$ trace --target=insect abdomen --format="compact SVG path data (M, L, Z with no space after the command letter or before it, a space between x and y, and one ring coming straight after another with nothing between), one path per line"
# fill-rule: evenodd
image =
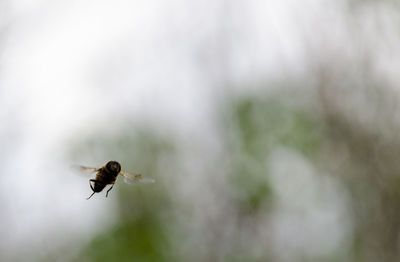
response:
M93 189L94 192L101 192L105 187L107 185L100 182L96 181L94 184Z

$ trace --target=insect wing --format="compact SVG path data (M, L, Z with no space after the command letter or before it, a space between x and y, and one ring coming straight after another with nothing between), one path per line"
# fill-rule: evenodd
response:
M142 174L135 174L122 171L120 173L124 178L124 182L130 184L147 184L154 183L155 181L155 179L141 175Z
M71 169L74 170L77 174L85 176L89 176L98 171L99 171L99 168L88 167L80 165L73 165L72 164Z

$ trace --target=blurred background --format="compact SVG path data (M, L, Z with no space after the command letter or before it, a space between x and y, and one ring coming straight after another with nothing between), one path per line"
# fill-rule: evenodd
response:
M185 261L268 262L400 261L400 77L400 7L398 1L328 0L171 1L137 0L93 1L1 0L0 5L0 220L0 261ZM119 160L123 169L155 178L157 183L145 185L128 185L119 180L107 199L104 192L85 200L92 193L87 178L76 176L69 166L75 164L98 167L110 160Z

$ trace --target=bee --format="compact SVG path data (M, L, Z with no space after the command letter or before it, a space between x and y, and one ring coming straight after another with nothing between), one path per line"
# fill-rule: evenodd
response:
M89 179L89 184L93 192L87 199L87 200L91 198L94 194L102 191L107 185L111 185L111 186L106 193L107 198L109 193L112 189L117 179L118 175L122 175L124 178L124 182L129 184L138 183L152 183L156 181L151 178L142 176L141 174L135 174L126 172L121 170L121 165L116 161L109 161L103 166L99 168L95 168L78 165L79 166L73 166L74 169L78 169L81 173L84 172L91 174L96 173L95 179Z

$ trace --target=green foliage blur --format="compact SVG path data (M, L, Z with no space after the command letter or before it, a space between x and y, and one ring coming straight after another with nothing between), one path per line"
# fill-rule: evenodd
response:
M362 125L356 120L350 121L351 114L344 113L330 104L303 106L292 106L279 96L263 95L231 97L220 110L217 124L222 132L217 136L224 150L212 160L201 155L210 152L207 147L199 154L188 154L193 148L171 132L159 133L159 128L143 124L127 125L116 133L98 132L78 141L71 151L74 157L94 156L100 159L114 159L120 161L124 169L144 174L156 178L156 183L149 185L133 186L119 183L111 193L117 204L117 223L95 236L87 245L83 247L73 261L278 261L287 254L297 254L289 261L378 261L397 261L397 239L400 226L400 185L397 173L399 169L399 145L393 137ZM308 213L324 217L323 210L342 212L340 216L334 216L334 223L343 231L335 247L325 252L317 250L305 251L306 247L286 246L286 238L278 248L270 228L262 226L282 211L296 219L306 219ZM283 206L269 167L271 155L283 148L293 152L314 169L316 173L314 180L321 181L314 185L304 184L292 199L294 211ZM207 170L206 185L199 184L199 191L181 199L176 192L187 185L189 177L182 174L189 158L192 170ZM316 206L305 207L294 202L311 192L316 187L323 187L316 196ZM331 187L341 188L324 201L323 190ZM370 106L380 105L387 98L383 95L371 101ZM300 181L297 173L289 173L288 180ZM286 181L284 190L291 190L291 181ZM262 234L271 235L267 240L259 240ZM320 233L328 243L331 236ZM285 165L290 166L294 164L288 159ZM391 108L387 102L384 110ZM385 113L377 110L377 116ZM309 236L306 231L301 238ZM202 186L208 187L203 193ZM383 123L379 128L386 128ZM208 200L203 202L197 198ZM335 203L343 203L339 207Z
M75 148L73 155L97 155L102 152L119 160L126 170L133 170L156 178L156 184L133 187L120 183L112 190L113 197L117 196L119 222L115 226L96 236L81 252L76 261L201 261L205 258L213 262L220 256L218 248L207 249L203 255L197 254L195 249L188 254L182 255L180 249L191 236L181 227L172 210L183 203L191 207L191 199L175 199L172 193L174 184L169 182L165 174L176 172L182 164L180 160L180 142L178 138L159 135L155 129L135 125L135 128L126 128L133 131L110 134L101 133L92 135ZM309 158L316 156L321 143L322 135L317 123L304 112L285 106L277 100L269 97L241 97L232 99L220 113L220 124L225 133L222 137L225 155L216 163L226 162L226 171L214 163L204 163L202 159L196 159L196 165L211 165L215 172L212 176L227 177L227 198L235 215L240 220L251 220L256 218L259 213L272 212L271 208L274 200L274 194L270 187L268 168L264 165L269 154L278 146L290 147ZM231 245L221 261L273 261L267 253L260 257L254 256L250 250L246 251L246 245L242 246L232 241Z
M321 142L321 131L308 115L302 112L288 108L272 98L254 97L245 97L233 102L231 108L228 118L232 121L225 127L228 132L232 132L231 140L228 144L231 149L227 152L232 152L231 163L233 172L230 176L232 191L237 197L236 201L241 202L243 208L251 212L263 207L263 203L272 199L271 191L268 183L265 162L270 152L274 150L277 146L284 146L289 147L309 157L315 155Z

